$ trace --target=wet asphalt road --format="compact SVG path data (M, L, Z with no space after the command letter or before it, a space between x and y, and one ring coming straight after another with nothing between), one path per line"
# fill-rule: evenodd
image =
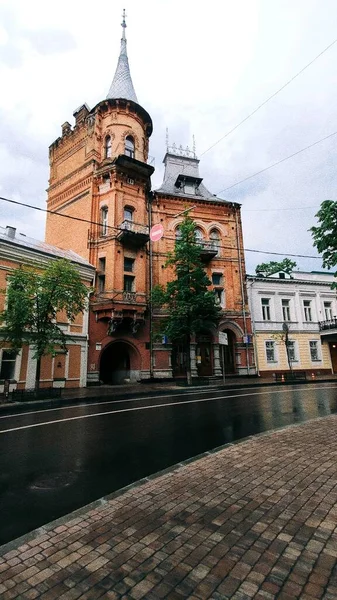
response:
M58 409L44 410L0 417L0 544L9 541L73 510L139 479L210 449L270 429L337 412L337 383L318 383L306 385L241 388L223 390L216 388L182 394L178 392L171 395L80 405Z

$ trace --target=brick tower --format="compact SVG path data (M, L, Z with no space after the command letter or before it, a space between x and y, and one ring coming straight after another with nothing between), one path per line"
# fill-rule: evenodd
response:
M152 121L149 115L139 104L134 89L129 68L125 30L125 10L123 14L121 47L116 71L106 99L99 102L91 111L85 103L74 112L75 123L74 128L67 122L62 125L62 134L50 147L50 179L48 193L48 209L56 213L47 215L46 241L62 248L73 250L87 259L96 267L96 291L91 300L89 344L88 383L106 382L115 383L147 377L150 369L148 344L149 336L146 315L148 280L147 253L146 244L149 239L148 214L148 195L150 188L150 177L154 170L148 163L149 138L152 132ZM70 216L74 219L66 219L58 215Z

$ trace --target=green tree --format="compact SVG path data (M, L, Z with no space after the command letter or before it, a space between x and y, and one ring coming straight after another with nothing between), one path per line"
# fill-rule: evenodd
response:
M207 288L212 284L206 274L200 257L200 246L195 239L195 222L187 215L179 227L180 236L176 241L174 251L170 253L165 266L173 268L176 277L167 284L166 288L158 286L152 292L152 302L154 307L164 307L166 315L161 324L162 332L173 342L183 343L186 349L187 359L187 383L191 384L190 346L192 336L215 326L219 323L221 309L215 303L214 293Z
M267 263L262 263L256 267L256 274L262 274L267 277L281 271L286 273L290 275L296 266L297 263L287 258L283 260L278 262L274 261L271 261Z
M322 256L322 261L323 267L329 269L337 265L337 202L332 200L326 200L321 203L320 211L315 215L319 222L319 226L312 226L309 231L311 231L314 245ZM336 289L337 285L335 282L332 286ZM337 275L335 272L335 278Z
M39 387L41 359L44 354L55 354L56 347L61 347L65 352L67 337L56 321L57 313L64 311L69 321L74 321L76 315L84 310L87 304L89 290L82 282L79 274L75 267L68 261L64 259L58 259L50 262L45 270L41 272L31 268L20 266L8 275L8 288L2 292L7 295L6 302L6 308L0 313L0 321L3 325L5 340L10 343L14 353L18 353L24 343L30 343L34 350L34 357L37 361L36 372L36 387Z

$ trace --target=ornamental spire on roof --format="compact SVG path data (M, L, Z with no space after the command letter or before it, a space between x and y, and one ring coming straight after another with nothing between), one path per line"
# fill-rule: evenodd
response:
M107 96L107 99L117 99L121 98L134 101L134 102L138 103L137 97L133 85L130 73L126 44L127 46L125 31L126 27L125 16L125 9L123 9L122 33L120 53L116 70L114 77Z

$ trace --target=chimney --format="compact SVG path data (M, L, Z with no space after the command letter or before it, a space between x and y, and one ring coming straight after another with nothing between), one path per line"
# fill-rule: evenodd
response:
M16 227L6 226L6 234L9 238L14 239L16 234Z

